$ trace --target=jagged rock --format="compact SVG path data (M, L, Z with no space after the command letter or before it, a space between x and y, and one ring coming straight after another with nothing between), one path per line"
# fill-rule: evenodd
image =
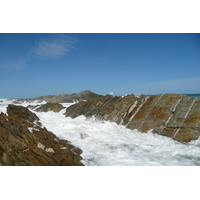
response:
M74 95L74 98L77 100L88 100L95 99L99 99L103 97L103 95L99 95L94 93L89 90L84 90L86 91L83 91L79 93Z
M122 98L122 97L105 96L99 99L91 100L84 102L80 102L71 106L66 109L65 115L74 118L80 115L84 115L87 117L95 116L97 118L101 120L109 120L125 126L130 129L138 129L139 131L146 132L152 129L154 133L170 137L180 142L186 143L192 140L196 140L200 135L200 98L195 97L191 98L185 95L177 94L162 94L158 95L154 95L149 97L142 95L140 97L136 97L133 95L128 95Z
M59 112L63 109L66 107L64 107L60 104L56 103L47 103L35 109L36 111L41 112L46 112L50 111Z
M102 118L105 113L105 110L107 111L108 111L111 109L109 104L108 103L112 98L113 100L113 96L109 95L107 95L99 99L91 99L87 101L82 101L77 104L70 106L70 109L67 109L65 115L74 118L80 115L84 115L88 117L90 117L94 115L97 117L101 117ZM111 108L113 106L112 102L111 104ZM103 109L104 111L101 112L101 109ZM98 113L98 116L96 114Z
M46 128L42 128L40 123L38 122L39 118L35 114L31 112L26 108L19 106L9 105L7 109L8 115L3 113L0 114L0 161L1 165L8 166L14 165L23 166L29 165L36 166L51 166L60 165L67 166L84 165L80 162L81 158L81 150L68 143L68 141L62 140L56 137L53 133L49 132Z
M22 123L21 124L27 121L32 122L37 121L40 119L36 116L37 115L31 112L26 108L21 106L17 106L10 104L9 106L8 104L7 110L8 116L9 116L11 120L12 119L18 123Z

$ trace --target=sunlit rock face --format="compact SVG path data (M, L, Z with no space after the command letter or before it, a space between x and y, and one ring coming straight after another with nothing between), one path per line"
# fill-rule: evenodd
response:
M33 113L26 108L21 106L9 105L7 108L7 114L3 113L0 114L0 165L9 166L15 165L18 166L28 166L26 165L35 166L51 166L62 165L67 166L84 165L79 161L81 160L80 153L81 155L81 150L68 143L67 141L58 139L54 134L50 132L39 122L39 118Z
M83 101L73 105L67 108L65 115L74 118L81 115L85 115L87 117L95 116L97 118L101 120L107 120L115 122L118 124L123 125L130 129L138 129L139 131L146 132L153 129L153 132L162 135L170 137L180 142L186 143L192 140L196 140L200 135L200 98L195 97L191 98L185 95L177 94L162 94L158 95L155 95L148 97L144 95L137 97L133 95L128 95L124 97L115 97L108 95L102 97L98 99L93 99L91 98L87 101Z

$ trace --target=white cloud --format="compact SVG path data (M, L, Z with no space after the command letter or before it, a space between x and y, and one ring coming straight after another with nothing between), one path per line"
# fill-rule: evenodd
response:
M18 59L11 61L9 61L5 63L1 64L1 68L2 66L3 68L13 70L13 69L16 70L20 70L24 68L27 62L28 61L24 58L18 58Z
M50 39L45 39L41 41L33 48L31 52L32 56L40 58L48 59L51 58L56 58L62 56L67 52L68 52L73 48L76 41L76 38L67 36L62 34L58 35L55 35L57 36Z

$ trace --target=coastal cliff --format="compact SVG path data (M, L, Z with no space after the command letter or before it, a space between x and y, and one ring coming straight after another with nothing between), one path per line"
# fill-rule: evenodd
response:
M170 137L182 143L186 143L192 140L196 140L200 135L200 98L194 97L191 98L185 95L177 94L165 94L155 95L148 97L144 95L140 95L140 97L136 97L134 94L123 97L115 97L111 95L107 95L100 98L91 98L86 101L82 101L71 106L66 109L65 115L74 118L83 115L89 118L93 116L100 120L108 120L116 123L120 125L123 125L130 129L137 129L142 132L146 132L152 129L154 133L165 136Z

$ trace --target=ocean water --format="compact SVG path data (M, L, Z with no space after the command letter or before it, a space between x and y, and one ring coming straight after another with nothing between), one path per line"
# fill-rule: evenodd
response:
M41 123L50 131L51 131L61 139L65 139L75 146L83 150L82 156L83 160L81 161L84 165L91 166L200 166L200 140L193 141L187 144L182 144L170 138L154 134L150 131L147 133L143 133L136 130L131 130L112 122L104 121L99 121L94 118L87 119L83 116L80 116L74 119L64 116L65 108L58 113L55 113L51 111L47 112L37 112L31 109L31 111L35 112L40 119ZM6 108L9 103L12 103L12 100L4 100L0 100L0 112L6 112ZM19 105L26 106L31 104L26 102ZM67 107L72 104L65 103L63 106ZM30 105L37 105L39 102L34 102Z
M189 97L200 97L200 94L183 94L186 95ZM152 96L150 95L145 95L148 96ZM139 94L138 97L140 96Z
M200 97L200 94L184 94L190 97Z

